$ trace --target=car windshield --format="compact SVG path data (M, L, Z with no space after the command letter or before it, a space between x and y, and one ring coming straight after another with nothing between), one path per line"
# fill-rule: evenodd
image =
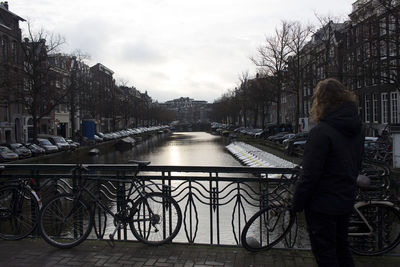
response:
M12 152L10 149L6 147L0 146L0 152Z
M10 144L10 147L14 149L17 148L21 148L22 146L22 144L16 143L12 144Z
M60 143L66 143L65 139L62 137L56 137L52 139L55 141L53 142Z
M47 140L41 140L39 141L41 145L53 145Z

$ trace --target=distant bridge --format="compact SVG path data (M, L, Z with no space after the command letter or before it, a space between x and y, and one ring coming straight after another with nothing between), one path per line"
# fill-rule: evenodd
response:
M211 124L209 123L195 123L181 122L183 123L179 123L172 128L176 131L182 132L201 131L210 131L211 129Z

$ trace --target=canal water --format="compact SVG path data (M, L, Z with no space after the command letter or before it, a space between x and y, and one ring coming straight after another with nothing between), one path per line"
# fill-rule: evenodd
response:
M130 159L150 161L152 165L203 166L243 166L228 151L225 147L229 144L229 140L223 137L204 132L175 132L168 134L158 134L150 137L131 148L123 150L117 150L113 144L105 144L99 147L100 151L99 155L91 156L87 153L78 153L70 152L62 154L61 156L49 157L42 159L40 163L78 163L101 164L120 164L127 163ZM209 200L205 199L199 200L203 197L209 195L209 191L200 193L203 189L209 187L208 182L195 181L192 185L197 188L197 197L193 198L193 203L196 207L195 215L197 222L197 233L194 243L209 243L211 227L209 219L210 217L210 208L208 204ZM239 237L237 230L244 226L244 221L241 220L243 225L239 226L236 221L233 226L232 216L236 217L238 210L236 200L232 199L220 207L219 223L221 243L234 245ZM187 238L183 224L178 235L173 241L187 243ZM257 211L256 207L245 205L240 212L246 212L248 218ZM106 234L106 238L115 227L110 217L107 221ZM180 206L183 214L187 205L187 198L183 199L176 199L180 202ZM220 190L229 184L228 182L219 182ZM172 186L177 188L180 182L173 182ZM110 208L116 213L116 206L111 205ZM299 231L300 236L304 236L304 229ZM91 238L96 238L94 231L92 231ZM215 233L216 227L215 222L212 227ZM129 239L134 238L128 231ZM297 247L304 247L304 245L298 244ZM224 190L224 192L232 190L232 188ZM185 190L185 189L179 186L180 190ZM236 231L236 238L233 232ZM259 187L255 184L255 188Z
M204 132L175 132L170 134L155 135L144 141L139 143L131 149L123 150L117 150L111 149L106 153L102 153L97 156L87 156L80 160L87 163L127 163L129 159L151 161L151 165L168 165L191 166L240 166L241 164L227 152L225 148L227 140L219 136Z

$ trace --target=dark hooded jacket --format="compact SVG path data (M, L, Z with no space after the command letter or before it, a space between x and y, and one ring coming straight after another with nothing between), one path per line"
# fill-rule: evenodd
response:
M302 169L302 173L297 184L293 200L293 210L298 211L309 209L328 214L345 214L352 211L355 199L356 181L361 165L363 153L364 139L364 135L361 121L358 115L357 108L353 103L345 102L337 108L326 114L314 128L310 131L303 155Z

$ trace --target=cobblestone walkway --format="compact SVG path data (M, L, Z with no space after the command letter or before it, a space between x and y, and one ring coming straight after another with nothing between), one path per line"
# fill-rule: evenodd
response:
M218 247L212 246L171 244L158 247L151 247L138 243L118 242L114 248L109 247L105 241L86 241L74 249L63 250L57 249L50 246L41 239L26 239L19 241L0 241L0 266L124 266L159 266L188 267L235 266L239 267L246 266L274 266L285 267L289 266L304 267L316 266L311 251L273 249L265 252L257 253L251 253L242 248L234 247ZM357 266L368 267L400 267L400 256L392 256L368 257L355 257Z

